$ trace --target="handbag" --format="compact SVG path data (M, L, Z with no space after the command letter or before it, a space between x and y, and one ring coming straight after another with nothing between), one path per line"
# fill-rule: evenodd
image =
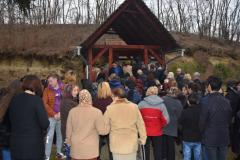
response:
M64 153L66 157L66 160L71 160L70 151L70 146L66 143L65 142L63 146L64 148Z

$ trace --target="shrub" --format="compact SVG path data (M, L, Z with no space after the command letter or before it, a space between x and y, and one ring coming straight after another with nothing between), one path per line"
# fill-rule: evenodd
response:
M169 66L169 71L173 72L175 73L177 68L180 68L186 73L194 74L192 73L197 72L204 73L206 70L206 66L202 64L197 63L193 63L191 62L189 63L174 63Z
M223 63L219 63L215 65L214 68L214 75L215 75L223 79L224 80L228 79L233 77L233 73L232 73L231 69L224 64Z

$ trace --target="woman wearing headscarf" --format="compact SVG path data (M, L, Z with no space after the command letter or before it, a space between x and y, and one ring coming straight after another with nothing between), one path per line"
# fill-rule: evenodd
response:
M138 144L144 145L146 141L146 131L143 119L137 105L127 100L125 92L122 88L119 88L113 91L113 92L115 99L113 103L109 106L108 105L107 110L104 115L104 116L106 120L107 124L109 124L111 129L110 132L110 149L113 154L113 159L116 160L136 160L138 147Z
M91 94L85 89L79 92L79 105L71 110L68 117L67 124L66 141L69 146L71 146L71 149L70 154L72 159L75 160L81 159L82 160L96 160L99 155L99 135L104 135L108 133L109 127L105 124L103 116L101 111L98 109L92 106L92 99Z

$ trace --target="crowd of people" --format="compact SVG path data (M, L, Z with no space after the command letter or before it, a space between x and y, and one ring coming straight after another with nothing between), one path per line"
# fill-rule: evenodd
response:
M229 81L225 90L222 80L215 76L211 76L205 81L201 79L200 73L196 72L192 75L184 72L179 68L175 72L168 72L166 68L157 63L146 66L141 64L133 65L126 63L121 66L115 62L109 71L99 68L94 81L82 79L80 88L75 73L70 70L63 79L55 74L49 75L45 80L41 80L35 75L27 75L19 80L13 80L8 87L0 89L0 147L3 160L50 160L52 153L52 144L56 145L56 159L91 160L101 159L103 145L108 145L109 160L130 160L143 159L150 160L152 147L153 155L155 160L175 160L177 151L176 144L180 146L183 160L226 160L230 147L236 159L240 159L240 81Z

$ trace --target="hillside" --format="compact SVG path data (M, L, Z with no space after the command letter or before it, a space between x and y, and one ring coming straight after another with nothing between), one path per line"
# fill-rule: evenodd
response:
M186 49L185 55L186 56L175 61L169 65L169 69L173 71L178 67L182 67L185 72L192 73L198 71L202 73L203 78L205 78L212 74L215 74L221 77L225 80L234 79L240 79L240 44L229 44L226 42L215 39L210 39L206 37L200 38L198 36L191 34L185 34L171 33L174 37L181 46ZM166 55L167 59L172 58L172 55Z
M78 45L92 33L97 27L96 25L55 25L43 26L15 25L11 26L7 25L0 25L0 73L1 74L0 81L0 87L6 84L9 80L23 76L30 73L39 75L44 78L49 72L56 71L63 74L66 69L73 69L78 71L81 77L81 63L77 57L72 58L74 46ZM213 73L220 76L226 80L236 78L240 79L240 45L238 44L231 45L225 42L217 40L211 40L205 37L200 39L197 35L190 34L171 33L179 44L186 49L185 57L179 59L169 64L168 69L173 72L177 67L181 67L185 72L190 73L197 71L201 72L204 79L205 78ZM175 56L169 53L165 56L167 60ZM113 38L113 35L108 37Z

